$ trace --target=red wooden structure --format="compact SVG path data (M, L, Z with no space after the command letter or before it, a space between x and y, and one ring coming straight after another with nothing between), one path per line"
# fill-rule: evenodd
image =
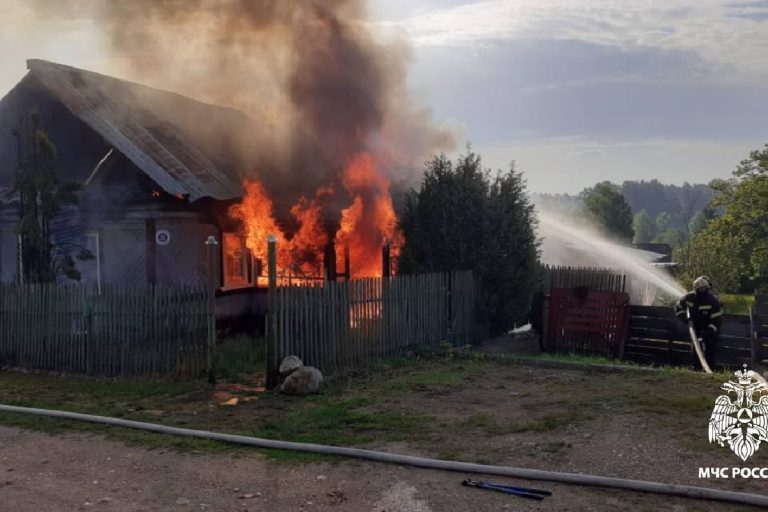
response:
M594 290L586 287L554 288L550 290L547 330L544 349L550 351L584 354L591 354L608 358L622 358L624 345L629 328L629 296L623 292Z

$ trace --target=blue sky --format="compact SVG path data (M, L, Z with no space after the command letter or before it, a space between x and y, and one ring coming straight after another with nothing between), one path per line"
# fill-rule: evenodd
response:
M418 102L432 109L435 120L455 127L482 153L488 166L503 167L513 159L526 174L531 190L539 192L576 192L600 180L657 179L670 183L701 182L728 176L739 160L768 141L768 1L662 0L604 1L572 0L370 0L374 28L386 36L404 39L411 47L409 85ZM16 23L0 35L0 94L10 88L24 73L24 58L34 56L99 70L103 59L88 20L69 19L48 21L59 37L44 36L38 22L33 33L19 15L18 0L0 0L0 15L6 20L12 5Z
M494 0L441 2L375 1L374 11L393 31L402 31L414 46L410 85L421 100L432 107L436 120L453 122L463 126L465 136L484 156L487 164L499 168L514 159L534 191L575 192L599 180L658 179L668 183L705 182L717 177L727 177L739 160L768 140L768 2L723 2L707 0L600 2L581 0Z

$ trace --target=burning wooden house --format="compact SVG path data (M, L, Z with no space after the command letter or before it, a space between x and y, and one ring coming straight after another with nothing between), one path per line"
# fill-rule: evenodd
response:
M222 291L257 288L264 264L267 234L277 235L280 272L291 278L334 278L339 274L357 277L381 275L381 243L386 239L397 239L396 220L386 180L378 174L370 154L351 155L346 169L340 171L340 183L308 191L289 208L289 218L280 219L259 177L245 176L241 156L224 133L247 133L256 121L237 110L206 104L175 94L83 70L39 60L29 60L27 76L0 101L0 185L3 189L0 217L0 283L18 282L22 264L16 232L19 211L12 189L17 149L12 133L21 118L36 109L57 150L56 169L59 179L82 184L79 206L65 209L55 221L52 235L55 243L86 248L94 258L77 262L83 281L100 285L154 283L174 285L204 280L207 274L206 241L210 235L220 241L217 276ZM346 188L347 208L337 208L335 216L327 215L328 204L323 197L333 194L333 186ZM339 247L348 247L347 264Z

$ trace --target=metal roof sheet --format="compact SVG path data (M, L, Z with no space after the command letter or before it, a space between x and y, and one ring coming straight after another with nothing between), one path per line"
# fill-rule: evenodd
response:
M218 156L206 154L201 145L190 139L188 132L173 119L163 118L155 107L163 102L172 103L179 108L202 112L213 109L224 111L230 110L208 105L174 94L91 72L40 60L28 60L29 71L60 101L75 115L100 134L168 193L174 195L188 195L191 202L203 197L225 200L241 197L242 191L237 171L220 164ZM207 119L199 119L199 123L205 123Z

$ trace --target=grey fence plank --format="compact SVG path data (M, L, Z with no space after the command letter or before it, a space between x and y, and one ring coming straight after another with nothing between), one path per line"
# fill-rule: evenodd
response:
M195 378L205 363L199 359L206 353L207 327L204 321L209 310L204 288L190 285L175 287L103 286L101 290L85 285L32 284L0 286L0 363L3 366L109 377L129 377L155 375L181 375Z
M407 347L419 346L437 348L450 337L455 344L469 343L474 333L475 284L471 272L455 272L450 274L412 275L324 283L320 286L287 286L278 288L274 314L270 314L279 342L279 360L288 355L296 355L307 363L320 367L327 374L351 368L378 358L399 353Z

